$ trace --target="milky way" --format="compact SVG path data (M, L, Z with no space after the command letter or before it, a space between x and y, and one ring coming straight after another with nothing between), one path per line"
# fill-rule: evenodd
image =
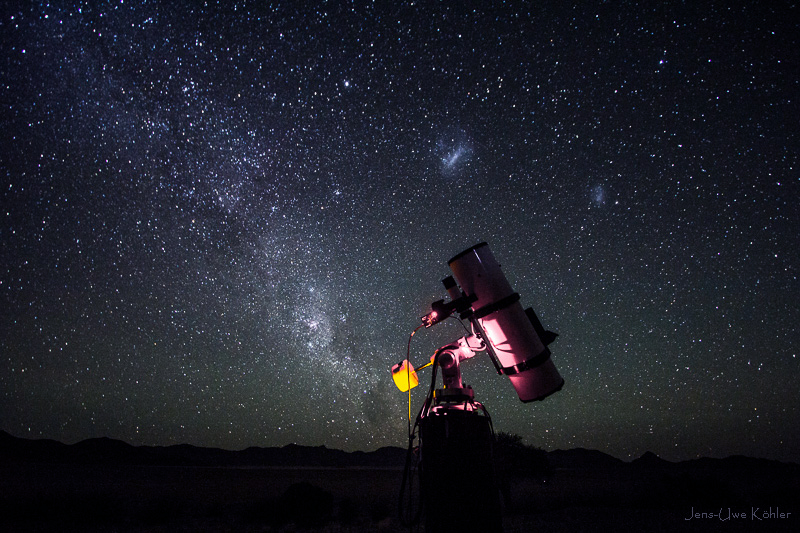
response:
M482 356L464 365L464 376L493 415L495 426L543 449L593 447L627 460L650 450L668 459L741 454L800 461L798 363L800 308L797 303L799 52L797 7L788 4L657 7L627 3L553 7L514 2L473 10L446 4L383 7L360 2L310 7L297 2L206 7L194 2L55 2L14 4L1 12L2 222L0 229L0 428L19 436L67 441L107 435L136 444L190 444L236 449L294 443L363 450L406 443L406 398L394 388L389 368L404 358L408 336L434 300L447 297L441 285L450 256L487 240L514 288L560 338L550 346L566 387L540 404L520 404L510 384ZM450 321L414 336L411 361L421 362L464 331Z

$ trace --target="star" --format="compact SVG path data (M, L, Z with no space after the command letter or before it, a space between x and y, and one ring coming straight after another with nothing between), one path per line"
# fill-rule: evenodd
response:
M0 381L1 429L15 435L71 442L104 435L138 445L188 444L236 449L294 443L355 451L407 445L407 398L395 389L389 368L406 357L409 336L444 291L450 257L487 240L519 298L559 337L549 346L565 389L536 405L519 403L513 388L483 355L472 358L461 371L493 416L494 427L544 449L591 447L628 460L649 451L669 460L744 454L800 462L791 430L799 426L797 266L797 171L798 111L794 7L707 9L693 5L634 13L624 6L524 9L512 3L500 9L390 5L321 10L307 3L228 8L181 1L169 11L157 3L118 2L108 9L36 2L3 14L2 163L0 246ZM416 364L465 334L458 322L448 320L413 336L410 359Z

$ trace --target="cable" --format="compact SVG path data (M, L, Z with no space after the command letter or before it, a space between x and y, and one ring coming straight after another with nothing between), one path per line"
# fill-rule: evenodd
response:
M410 366L407 370L408 418L408 444L405 463L398 502L398 515L402 525L410 528L419 522L423 507L422 495L420 492L420 502L414 515L410 517L413 498L413 490L412 461L414 454L414 441L417 431L422 419L429 415L433 403L439 364L439 357L449 345L436 350L430 362L420 367L420 369L433 365L430 384L425 400L412 425L411 421L410 350L411 340L423 324L419 324L413 331L408 338L406 364ZM408 486L408 502L409 510L408 517L403 513L404 509L406 486ZM469 331L460 319L456 318L468 334Z
M459 322L459 323L466 332L468 334L474 333L472 332L465 326L463 321L458 317L451 315L451 316L447 318L451 318Z
M408 390L409 404L409 422L408 445L398 504L398 514L402 525L410 528L420 520L423 506L422 497L420 492L420 503L413 517L406 518L403 512L404 497L407 483L408 485L408 494L409 510L413 499L413 476L410 475L412 468L411 462L414 449L414 439L421 421L424 417L428 415L433 401L438 369L439 356L443 352L445 347L441 347L435 352L431 362L423 366L433 365L430 385L426 398L412 426L410 412L410 385ZM407 362L410 355L410 345L411 339L421 326L418 326L409 337L407 353ZM410 384L410 371L408 379Z
M433 401L437 375L438 375L439 361L439 357L442 352L444 352L446 347L438 348L432 359L432 364L433 368L431 374L431 381L425 401L416 419L415 426L418 425L422 418L428 415Z
M415 421L413 427L411 421L411 410L410 349L411 341L415 334L424 324L420 324L413 330L408 339L406 363L409 367L407 368L408 420L408 444L405 463L398 502L398 515L402 525L411 528L414 524L418 523L421 515L421 505L419 505L415 514L406 518L403 512L404 498L407 482L408 484L408 493L409 515L411 510L411 502L413 502L413 491L412 460L414 453L414 441L419 415Z
M403 499L406 483L409 483L408 495L409 509L413 500L413 477L411 474L411 460L413 456L413 442L421 420L428 414L433 398L437 374L439 354L444 350L440 348L435 353L432 359L432 363L433 367L430 387L424 403L415 419L413 427L409 431L409 440L403 478L401 483L401 487L399 505L399 514L402 526L408 526L410 530L413 525L419 523L424 505L423 499L423 495L420 488L419 504L413 517L406 520L403 514Z
M416 513L412 516L406 517L403 512L404 502L404 496L407 482L408 484L408 494L409 516L411 511L411 502L413 502L413 476L411 473L412 468L413 446L413 436L409 441L401 486L399 494L398 507L398 514L401 524L410 528L414 524L418 522L421 514L421 504L418 508Z
M411 341L414 336L419 329L424 325L420 324L413 330L409 337L407 345L407 351L406 364L408 365L407 372L407 380L408 408L408 427L409 437L411 437L411 395L410 374L411 376L410 367L410 349Z

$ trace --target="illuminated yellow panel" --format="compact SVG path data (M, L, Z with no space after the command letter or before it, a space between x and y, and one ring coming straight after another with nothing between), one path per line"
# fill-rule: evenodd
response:
M392 369L393 380L400 391L405 392L412 388L416 387L419 383L419 380L417 374L412 365L406 360L395 365Z

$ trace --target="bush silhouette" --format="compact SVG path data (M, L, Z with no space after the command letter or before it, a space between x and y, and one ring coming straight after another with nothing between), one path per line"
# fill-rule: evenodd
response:
M495 440L495 461L498 466L501 476L508 478L535 477L542 478L550 475L551 471L546 452L539 448L524 444L521 436L503 432L497 432Z

